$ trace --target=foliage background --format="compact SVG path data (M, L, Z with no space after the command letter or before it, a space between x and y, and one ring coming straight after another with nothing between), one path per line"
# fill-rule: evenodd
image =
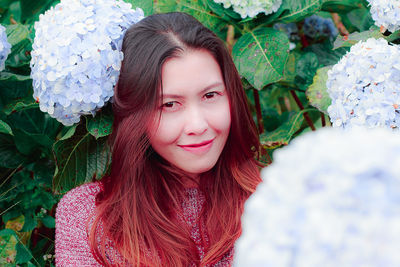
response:
M33 25L45 11L59 2L54 0L0 0L0 23L7 28L8 39L12 46L12 51L6 62L6 69L0 73L0 266L54 266L54 245L55 211L56 205L64 193L76 186L99 178L107 172L110 162L110 152L105 141L112 130L112 113L110 105L106 105L94 118L90 116L82 117L81 122L73 126L66 127L39 110L38 104L33 98L32 81L30 77L30 53L35 33ZM356 41L373 36L396 40L397 34L383 36L373 24L366 0L285 0L278 11L268 16L261 14L254 18L243 19L231 9L226 9L210 0L124 0L136 7L141 7L147 14L174 11L186 12L197 18L224 40L231 51L236 65L242 77L250 105L259 129L263 159L266 164L271 163L273 150L288 144L291 139L301 134L330 124L326 112L330 100L325 90L326 71L342 57ZM313 14L333 19L341 34L336 40L325 36L309 37L303 31L304 20ZM273 26L277 23L288 23L295 22L299 30L294 39ZM295 45L295 49L289 50L290 41Z

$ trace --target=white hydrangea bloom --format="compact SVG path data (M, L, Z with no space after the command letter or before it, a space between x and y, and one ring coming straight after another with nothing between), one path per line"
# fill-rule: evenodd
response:
M276 12L282 4L282 0L213 0L217 3L223 4L224 8L228 8L232 7L235 12L239 14L243 19L247 17L254 17L260 13L264 13L267 15Z
M398 130L400 125L400 60L400 47L397 45L389 45L387 41L383 39L375 39L371 38L366 41L361 41L351 47L350 51L328 72L327 88L332 101L331 105L328 108L328 112L334 127L341 127L345 128L357 125L363 125L370 128L377 127L389 127Z
M11 52L11 46L7 39L6 30L6 29L4 26L0 25L0 71L4 70L5 66L5 62L8 56Z
M400 29L400 0L367 0L370 5L370 12L373 19L378 27L383 27L391 32L394 32Z
M335 128L327 128L305 134L297 138L288 146L277 151L274 155L274 163L262 171L263 181L246 203L242 220L243 233L235 245L234 266L259 267L308 267L313 266L336 267L349 267L360 266L367 267L400 266L400 188L400 139L397 134L387 129L381 128L368 130L355 127L346 131Z
M33 45L31 65L31 76L33 80L34 97L39 103L41 111L46 112L65 125L70 125L79 122L81 114L94 114L100 108L113 96L113 90L118 78L123 55L121 51L122 41L125 31L132 25L144 17L143 11L139 8L135 10L131 9L131 5L121 0L61 0L61 2L40 16L39 21L35 23L35 37Z

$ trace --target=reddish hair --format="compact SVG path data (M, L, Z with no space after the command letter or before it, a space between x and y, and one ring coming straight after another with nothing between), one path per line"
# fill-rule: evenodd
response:
M259 174L259 164L255 157L259 147L259 142L254 121L248 108L241 81L234 64L223 42L213 33L190 15L176 12L172 13L151 15L131 27L125 34L122 49L124 56L119 80L115 90L113 106L114 116L113 132L109 139L112 147L112 161L110 174L102 178L103 190L96 196L96 212L89 236L90 243L96 259L107 266L110 258L118 265L124 265L124 261L113 255L107 248L107 239L111 240L114 248L133 266L166 266L183 267L194 261L198 267L216 263L230 250L241 233L241 218L244 202L254 190L261 180ZM231 129L225 146L215 166L209 171L200 175L199 189L205 194L206 200L202 213L205 217L205 223L208 240L204 257L200 262L195 243L191 240L189 230L177 220L176 213L179 212L184 190L181 171L172 166L151 149L146 132L154 116L160 95L161 81L161 68L166 59L177 56L186 49L205 49L213 55L221 68L231 107ZM101 226L103 235L97 235Z

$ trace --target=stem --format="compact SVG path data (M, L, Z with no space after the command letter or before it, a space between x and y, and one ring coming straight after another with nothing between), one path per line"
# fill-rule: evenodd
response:
M294 90L290 90L290 92L299 108L302 110L304 110L304 108L300 100ZM309 116L308 112L304 112L303 115L307 123L314 132L316 129L310 117Z
M346 36L350 34L342 22L340 16L339 17L338 13L333 13L332 11L331 16L335 25L339 31L342 36Z
M234 30L235 30L233 25L228 25L227 38L226 43L227 41L227 47L230 54L232 54L232 51L234 43L234 33L235 35Z
M320 112L321 116L321 121L322 127L325 127L326 126L325 115L323 112Z
M253 89L253 93L255 102L256 112L258 125L259 133L260 134L264 133L264 130L262 116L260 102L260 97L257 89Z

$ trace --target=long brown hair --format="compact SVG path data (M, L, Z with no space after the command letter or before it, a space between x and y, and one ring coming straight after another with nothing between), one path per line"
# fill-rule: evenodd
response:
M124 37L122 49L124 56L119 80L115 90L113 106L114 117L113 132L110 138L112 149L112 162L110 174L102 178L102 191L96 196L96 212L89 236L90 243L96 259L105 265L112 258L116 265L123 265L127 261L134 266L166 266L183 267L194 261L198 267L216 263L230 250L241 233L240 218L242 214L244 202L255 189L260 180L257 161L255 157L259 147L259 141L254 122L249 111L239 75L231 58L223 42L212 32L191 16L183 13L172 13L151 15L128 29ZM220 66L229 98L231 111L231 129L225 146L215 166L209 171L200 175L199 187L206 197L203 212L208 239L204 257L200 262L195 244L190 238L190 233L176 218L183 195L182 173L170 165L152 150L146 132L154 116L160 95L161 78L161 68L166 59L176 56L187 49L205 49L213 55ZM111 256L107 248L107 238L112 241L113 247L123 256L124 262L117 257Z

